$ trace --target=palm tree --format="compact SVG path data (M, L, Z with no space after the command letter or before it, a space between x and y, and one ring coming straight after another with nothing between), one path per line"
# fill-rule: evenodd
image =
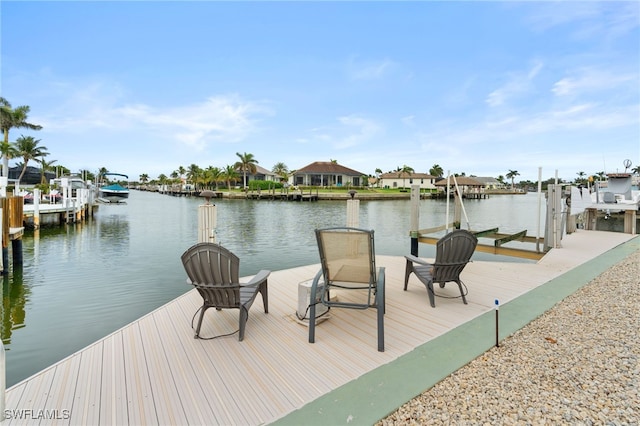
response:
M2 156L2 157L7 159L7 161L17 156L17 151L15 145L12 143L3 141L0 145L0 152Z
M38 130L42 129L42 126L27 122L28 116L30 110L30 106L19 106L13 109L11 105L4 97L0 97L0 125L4 136L3 143L3 151L2 176L7 177L8 175L8 164L9 158L3 153L6 147L9 143L9 131L13 128L27 128L33 130Z
M248 187L247 186L247 173L255 174L257 169L255 165L259 162L255 159L253 154L247 153L245 152L244 154L236 153L236 154L241 160L235 163L235 168L243 172L243 178L244 188Z
M201 180L202 174L202 170L199 166L195 164L191 164L188 169L186 174L187 180L193 182L194 186L194 189L198 189L197 185Z
M576 179L576 183L581 183L585 181L585 179L586 173L582 171L578 172L577 171L578 179Z
M209 166L204 172L204 179L207 185L214 184L216 192L218 189L219 183L221 179L223 174L221 169L217 167Z
M17 155L23 158L23 167L21 173L18 178L18 182L19 184L26 170L29 160L35 160L41 157L44 157L48 155L47 148L43 146L38 146L40 140L36 140L31 136L21 136L16 141L16 147Z
M178 180L182 181L183 175L185 175L186 171L186 170L183 166L179 166L177 170L173 172L175 173L174 174L177 174L177 179L180 179ZM173 174L171 175L173 176Z
M289 171L287 166L282 162L278 162L273 166L272 171L274 173L279 176L281 180L286 181L288 179Z
M506 174L506 178L509 179L511 179L511 187L513 191L515 188L514 180L516 176L521 175L517 172L519 171L512 170L508 170L510 171Z
M46 179L45 174L48 171L53 171L54 169L53 164L58 160L52 160L48 162L45 159L45 157L39 157L41 158L34 160L36 161L40 164L41 168L41 184L44 184L43 185L47 183Z
M235 180L234 181L238 178L238 174L235 167L231 165L227 165L223 171L222 176L227 183L227 186L228 190L231 190L231 180Z
M142 184L146 184L144 183L148 182L149 178L148 174L144 174L144 173L139 176L139 180Z
M98 184L101 184L105 178L105 174L109 172L107 168L103 167L101 167L98 171Z
M639 173L640 175L640 166L637 166L631 169L632 174L633 173L638 175Z
M403 180L403 188L405 188L405 180L407 175L411 176L410 175L414 173L414 169L406 165L402 165L404 166L397 168L398 175L399 179L401 176Z
M429 171L430 176L431 175L439 178L443 176L444 172L443 168L439 165L435 163Z

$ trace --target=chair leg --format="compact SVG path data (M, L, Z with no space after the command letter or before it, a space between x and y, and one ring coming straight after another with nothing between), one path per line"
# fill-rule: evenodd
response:
M248 311L245 307L241 307L240 309L239 318L239 341L243 341L246 325L246 323L248 319Z
M377 315L378 337L378 351L384 352L384 317L386 308L385 305L385 293L384 284L379 287L377 297L378 298L377 305Z
M407 258L406 263L405 272L404 287L404 291L408 290L407 289L409 277L410 275L413 271L413 263L409 260Z
M462 284L460 280L456 281L456 282L458 285L461 295L462 299L464 304L468 304L463 290Z
M431 307L435 308L435 296L433 284L433 281L429 281L429 282L427 285L427 289Z
M309 343L314 343L315 341L315 325L316 307L314 302L312 301L309 314L310 315L309 322L309 340L308 338Z
M266 281L260 285L260 290L259 290L262 296L264 311L266 313L268 313L268 288L267 281Z
M210 306L203 305L201 308L201 313L198 322L195 335L194 338L198 339L200 336L199 337L201 327L203 320L205 312L209 307Z

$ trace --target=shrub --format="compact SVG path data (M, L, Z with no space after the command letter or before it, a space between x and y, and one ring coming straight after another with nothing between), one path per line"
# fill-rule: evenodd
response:
M258 190L258 189L262 190L279 189L283 187L283 183L271 181L255 180L250 180L248 183L249 190Z

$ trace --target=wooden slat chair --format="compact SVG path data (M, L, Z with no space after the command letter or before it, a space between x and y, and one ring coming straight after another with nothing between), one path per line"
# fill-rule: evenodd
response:
M321 262L321 269L313 280L310 295L310 301L316 301L317 287L321 287L320 302L329 307L361 309L376 308L377 313L378 351L384 352L384 326L385 302L384 288L385 282L385 267L377 268L375 262L374 231L348 227L319 229L315 230ZM361 293L367 293L365 298L363 294L359 294L363 299L360 303L343 301L331 299L331 289L357 290ZM316 304L311 302L309 325L309 343L315 343Z
M435 308L435 295L433 283L439 283L440 288L444 288L447 282L456 282L459 288L463 302L467 304L462 282L460 278L460 274L470 260L475 250L478 241L475 235L466 230L455 230L443 237L436 243L436 253L435 262L431 264L413 255L405 255L406 261L404 288L406 292L410 274L414 273L417 278L426 286L431 306Z
M268 314L268 294L267 281L270 271L262 270L247 283L239 283L239 258L227 249L216 243L197 243L185 251L181 257L182 262L188 277L187 282L195 287L203 298L200 315L194 337L201 338L200 331L205 311L213 306L216 310L227 309L239 309L239 341L243 340L249 310L259 292L262 296L264 312Z

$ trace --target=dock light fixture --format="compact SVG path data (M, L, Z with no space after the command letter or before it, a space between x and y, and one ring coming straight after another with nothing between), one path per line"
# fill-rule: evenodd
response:
M205 190L200 192L199 196L203 197L206 201L206 205L210 205L210 199L214 197L216 195L213 191L209 190Z
M351 190L348 192L351 197L351 199L355 199L355 194L356 196L357 191L353 190Z

